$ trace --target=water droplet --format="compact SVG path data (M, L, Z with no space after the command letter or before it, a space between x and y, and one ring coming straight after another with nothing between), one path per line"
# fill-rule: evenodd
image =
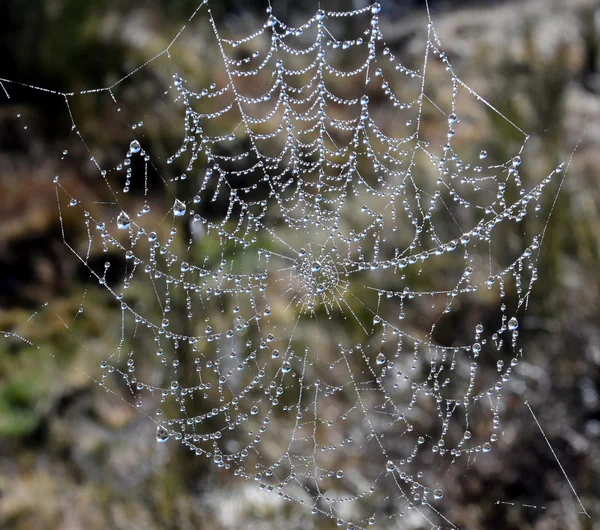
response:
M485 442L482 446L482 451L488 453L486 452L490 452L492 448L491 449L491 444L487 442Z
M284 361L282 364L281 369L283 373L289 373L291 370L291 365L288 361Z
M182 216L186 213L187 209L186 204L179 200L180 199L175 199L173 207L173 211L175 216Z
M519 325L518 321L516 317L512 317L508 322L508 329L512 331L516 330L519 326Z
M435 489L433 493L434 495L434 499L438 500L443 498L443 491L440 489Z
M126 230L130 227L131 223L130 217L123 211L121 211L117 218L117 227L122 230Z
M384 364L386 361L386 357L383 353L379 353L376 358L376 363L380 365Z
M521 166L522 161L520 156L515 156L512 160L512 166L514 167L518 167L520 164Z
M344 477L344 472L342 470L338 470L336 473L336 478L341 479Z
M133 153L139 153L141 150L141 146L139 142L140 141L134 140L130 143L130 151Z
M311 271L314 273L318 272L321 270L322 266L320 262L318 261L314 261L311 266Z
M169 439L169 434L168 430L164 427L160 425L159 425L156 430L156 438L157 442L162 443L166 443Z
M391 460L386 463L386 471L389 472L393 472L395 469L395 465Z
M482 159L486 159L488 155L487 151L483 150L481 150L479 154L479 158Z

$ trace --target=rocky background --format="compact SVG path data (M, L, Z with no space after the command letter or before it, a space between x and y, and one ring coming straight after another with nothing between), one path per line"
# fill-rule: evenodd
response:
M102 200L101 188L78 141L69 134L69 116L58 96L7 83L10 100L0 93L0 329L24 336L38 348L10 336L0 341L0 530L100 529L227 530L236 528L301 530L334 528L335 522L312 517L304 509L282 509L275 497L262 496L256 487L210 469L173 444L157 445L153 425L124 402L105 393L87 374L95 374L104 342L113 343L119 332L102 325L112 308L91 292L93 313L72 326L80 340L70 334L57 316L76 314L85 285L86 272L62 242L52 178L60 170L62 182L89 203ZM486 463L456 478L456 488L445 499L445 514L462 528L470 530L512 529L527 530L600 529L600 58L600 8L593 0L524 0L519 2L439 0L430 2L436 29L455 69L466 82L533 138L524 169L533 176L548 171L574 152L569 173L549 224L538 282L522 332L527 361L521 366L529 386L529 401L590 517L585 516L524 403L515 403L502 442ZM166 1L50 0L10 0L0 4L0 78L57 90L72 91L108 86L163 50L196 7L195 0ZM156 148L166 152L180 133L177 109L158 98L170 81L159 66L131 83L131 94L122 112L133 115L145 104L153 105L160 119L146 125ZM422 0L383 0L383 30L394 53L406 64L420 63L426 20ZM108 161L117 159L130 133L106 118L107 101L101 97L76 100L72 110L79 127ZM220 76L207 27L199 22L182 42L190 49L181 68L201 80ZM219 23L231 34L242 34L262 22L264 2L227 0L213 7ZM477 133L490 137L499 151L520 141L504 120L488 119L487 129ZM298 20L317 7L306 1L272 0L278 17ZM83 229L65 216L66 227L85 241ZM155 193L157 219L169 209ZM330 9L352 3L321 0ZM407 528L426 528L422 523L405 521ZM64 148L72 155L61 161ZM480 307L482 315L495 309Z

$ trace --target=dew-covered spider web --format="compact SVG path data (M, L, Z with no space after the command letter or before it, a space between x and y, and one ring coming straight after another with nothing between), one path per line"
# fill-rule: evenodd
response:
M462 81L448 59L430 17L424 21L421 63L406 65L387 47L380 25L380 4L342 13L319 10L301 26L291 27L277 17L277 3L268 8L264 25L250 29L244 38L228 37L204 1L164 51L111 86L72 93L46 91L70 112L76 99L111 98L116 120L125 106L135 107L136 89L158 62L169 75L167 91L157 95L155 109L139 109L140 119L127 124L131 133L117 166L104 166L102 153L94 152L92 132L79 130L77 113L71 113L73 133L82 141L104 194L102 209L57 175L54 179L64 242L88 270L89 282L75 319L87 317L89 294L99 290L111 297L117 319L101 324L121 329L116 343L103 345L104 355L95 378L103 386L126 398L156 425L156 441L180 444L199 457L261 490L347 528L456 527L444 510L445 478L456 467L467 474L474 462L493 452L502 432L506 398L523 355L518 330L539 272L537 266L545 230L564 175L563 164L547 174L523 178L528 135ZM165 106L177 108L178 122L163 125L179 130L180 144L169 153L146 138L145 127ZM185 47L190 30L205 32L219 76L187 75L186 57L206 52ZM509 153L496 150L478 128L481 119L499 120L521 140ZM493 320L457 323L456 312L483 302L498 308ZM169 206L166 216L156 222L156 189ZM521 235L509 245L497 243L515 232ZM10 98L12 81L3 80L4 93Z

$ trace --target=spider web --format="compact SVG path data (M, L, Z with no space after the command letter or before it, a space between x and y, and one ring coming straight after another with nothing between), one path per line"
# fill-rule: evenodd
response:
M204 85L173 70L180 33L163 52L110 87L74 93L47 92L63 97L68 109L73 99L108 95L120 113L121 97L150 64L160 60L172 69L172 84L159 100L179 108L182 142L171 155L154 154L141 122L131 125L132 138L122 151L122 163L109 168L88 151L105 188L107 208L100 210L55 177L55 183L64 242L89 270L91 291L97 282L116 302L121 335L100 365L99 384L119 393L126 389L134 406L156 423L156 441L182 444L196 455L286 501L303 504L317 516L327 516L348 529L389 524L416 513L416 525L453 528L443 509L444 479L453 467L467 468L493 449L502 431L505 395L523 354L519 346L519 323L538 275L536 266L552 206L564 177L563 165L529 185L520 172L528 135L466 85L455 73L429 17L421 65L404 66L385 44L380 26L380 4L345 12L319 11L302 26L289 27L269 7L264 25L240 40L224 38L206 1L192 15L216 42L222 75ZM520 146L508 156L490 151L476 133L481 113L498 117L521 136ZM481 299L497 303L496 323L472 322L467 336L446 340L456 311ZM155 227L151 189L162 187L171 206L167 216ZM497 251L497 243L512 226L522 235L507 256ZM83 247L63 224L66 217L78 217L87 243ZM73 133L87 143L73 115ZM427 291L428 277L444 287Z

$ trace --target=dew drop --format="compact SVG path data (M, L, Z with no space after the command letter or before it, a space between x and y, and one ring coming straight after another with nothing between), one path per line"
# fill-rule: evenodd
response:
M117 227L122 230L126 230L130 227L131 223L130 217L123 211L121 211L117 218Z
M175 216L182 216L186 213L187 209L186 204L179 200L180 199L175 199L173 207L173 211Z
M133 153L139 153L141 150L141 146L139 142L140 141L134 140L130 143L130 151Z
M160 425L159 425L156 430L156 438L157 442L162 443L166 443L169 439L169 434L168 430L164 427Z

